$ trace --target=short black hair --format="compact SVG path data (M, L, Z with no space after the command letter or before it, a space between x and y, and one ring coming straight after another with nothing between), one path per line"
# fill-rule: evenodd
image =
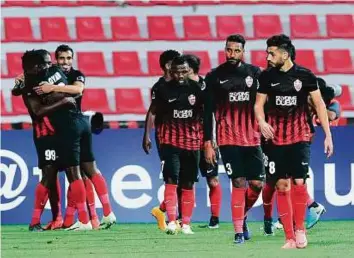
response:
M317 77L317 83L319 87L321 94L322 97L327 107L329 105L332 99L334 99L335 95L335 92L333 88L327 85L326 81L323 79L319 77Z
M73 58L74 56L74 52L72 48L67 45L63 44L61 45L59 45L55 51L55 58L57 59L59 57L59 53L62 52L64 52L71 51Z
M189 65L192 69L195 74L198 74L199 73L201 61L199 57L195 55L191 54L187 54L185 55L184 55Z
M234 35L229 35L226 40L226 45L229 42L234 42L241 43L243 48L245 47L246 41L244 37L242 35L238 34L232 34Z
M178 51L169 49L171 50L169 50L164 51L160 56L159 59L160 68L163 70L165 70L165 66L167 63L171 61L175 58L181 56L181 55Z
M37 65L41 64L43 61L43 53L41 53L41 51L33 49L34 50L30 50L26 51L22 57L22 67L25 72L32 69Z
M180 56L178 56L173 59L171 65L171 67L174 66L182 65L186 63L189 65L188 61L186 57L187 56L182 55Z
M274 46L284 50L289 53L289 55L293 62L294 59L295 61L296 55L296 53L294 45L292 43L291 38L284 34L278 34L280 35L275 35L267 39L267 47L272 47Z

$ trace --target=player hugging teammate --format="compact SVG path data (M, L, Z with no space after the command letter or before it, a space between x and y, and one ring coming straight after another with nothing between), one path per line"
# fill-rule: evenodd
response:
M65 45L60 45L55 52L57 62L57 66L52 66L50 55L46 50L35 50L27 52L23 57L24 76L18 76L16 85L13 90L13 95L22 95L33 122L34 136L39 162L39 166L42 170L43 176L41 181L36 188L35 207L32 220L29 229L33 231L43 231L40 222L40 216L49 197L53 215L53 220L44 229L57 229L63 227L73 230L88 230L101 227L94 207L94 198L93 185L103 206L104 215L101 224L103 228L109 227L117 221L111 209L105 180L97 168L92 150L92 143L91 127L88 120L81 112L81 100L85 79L82 73L72 68L73 49ZM64 223L61 215L60 196L60 186L57 179L58 170L65 170L70 184L68 191L68 204ZM74 224L74 216L77 209L79 221Z

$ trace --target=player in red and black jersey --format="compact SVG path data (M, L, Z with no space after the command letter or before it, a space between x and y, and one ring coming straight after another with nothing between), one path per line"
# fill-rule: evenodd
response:
M63 96L55 96L51 95L38 96L32 88L38 85L42 82L49 82L55 84L63 84L67 83L65 75L56 67L52 66L47 62L48 52L44 50L32 50L25 53L22 59L22 64L24 71L24 86L22 90L22 96L29 113L34 121L34 138L39 160L39 167L43 169L44 173L43 178L36 188L35 206L29 230L41 230L40 223L40 217L47 199L51 185L55 184L55 180L58 169L66 168L66 173L69 181L75 195L74 201L79 212L80 230L85 230L92 229L86 209L82 205L82 199L86 198L84 185L80 177L79 168L77 161L76 149L71 147L75 146L77 140L69 136L68 132L76 129L80 122L77 116L77 109L75 99ZM43 126L39 130L37 124L42 124L51 130L49 134L47 130L43 130ZM63 128L63 123L70 129ZM46 114L48 119L42 119ZM72 120L78 119L77 123Z
M210 115L215 112L216 126L216 136L222 159L227 173L233 184L231 201L232 213L232 218L234 225L235 235L234 243L241 244L246 240L250 239L249 231L244 219L246 212L251 208L258 198L262 188L262 183L265 178L262 153L260 146L260 133L253 108L256 98L260 68L253 66L242 61L244 53L245 39L240 35L230 35L226 41L225 52L227 61L209 73L206 78L208 95L210 102L206 100L206 108ZM213 151L212 150L206 151L207 159L211 163L214 159L208 155ZM210 135L210 127L206 129L206 135ZM204 124L210 126L210 120Z
M198 168L200 152L200 146L202 139L200 134L201 118L203 115L204 95L204 88L201 88L197 82L188 79L189 70L190 70L188 63L185 57L181 56L172 60L171 69L172 80L166 83L153 97L150 109L152 113L160 117L162 122L158 124L157 128L160 147L160 155L165 186L164 201L169 222L166 233L175 234L177 229L176 220L177 210L177 195L176 191L178 183L182 188L182 232L186 234L193 234L190 226L191 218L194 206L194 194L193 185L198 179Z
M268 150L269 156L269 172L275 176L277 192L278 210L283 224L286 237L286 243L283 247L284 249L303 248L307 247L307 241L304 226L304 222L306 210L307 192L305 181L308 172L310 155L311 121L309 114L308 96L310 95L312 99L326 135L324 145L328 158L333 152L333 145L327 117L326 108L317 85L317 80L310 70L299 66L293 63L291 57L291 51L294 49L290 38L284 35L275 35L267 40L267 60L271 67L261 73L259 79L260 85L255 106L255 112L262 133L266 140L271 140L272 144ZM267 122L265 119L264 106L267 101ZM290 195L291 184L290 177L293 181L292 194ZM293 221L295 222L295 232L294 234Z
M153 86L151 90L151 96L153 97L158 93L159 89L165 87L167 82L171 81L171 64L173 59L181 55L178 51L174 50L166 50L160 55L159 62L163 75L159 79ZM158 136L158 126L162 120L157 116L151 112L150 107L146 116L145 123L145 127L142 145L143 149L148 155L152 146L150 138L150 132L154 126L155 128L155 141L157 150L160 157L160 152ZM158 226L160 230L165 231L167 227L165 215L166 209L164 200L162 201L158 207L154 207L151 211L151 214L156 218ZM177 188L179 204L181 197L181 189L180 187Z
M95 189L103 207L103 217L101 223L101 227L107 228L116 222L116 218L112 210L109 199L106 181L97 167L92 148L92 134L89 130L82 138L80 142L80 164L82 177L85 185L87 196L87 205L89 210L91 222L94 228L98 228L100 224L95 208L95 202L94 189ZM86 80L84 74L80 71L73 68L72 66L74 54L73 49L66 45L61 45L56 48L55 54L57 65L67 77L68 81L68 85L59 85L45 84L34 88L38 95L39 94L54 92L60 92L69 94L75 97L78 108L81 112L81 106L82 96L84 92L85 80ZM64 223L64 227L67 228L74 224L74 214L75 210L73 206L71 189L69 187L68 192L68 205ZM88 120L85 121L89 124Z
M222 191L221 186L219 182L218 175L218 165L212 165L206 162L204 155L204 141L202 141L200 158L199 167L202 177L205 177L210 191L209 192L210 205L211 215L208 227L211 229L219 228L219 218L221 205ZM206 87L204 78L199 75L200 63L201 63L199 57L190 54L185 56L190 67L190 71L189 78L194 81L198 82L201 88ZM215 127L215 119L213 119L213 142L216 153L216 159L219 160L219 152L217 148L216 142ZM204 135L202 127L201 135Z

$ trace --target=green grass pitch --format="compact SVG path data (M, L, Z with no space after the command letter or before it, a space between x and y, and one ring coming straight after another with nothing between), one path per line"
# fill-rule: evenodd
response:
M266 237L262 235L261 227L263 223L257 222L249 223L253 234L252 239L242 246L233 244L233 228L231 223L222 223L220 229L212 230L205 228L201 228L201 224L197 223L193 224L194 235L186 235L180 234L172 236L159 231L155 224L119 224L114 226L109 230L82 232L51 231L43 232L28 232L26 225L1 225L1 257L17 258L28 257L64 258L68 257L79 258L97 257L101 258L118 257L166 257L170 258L181 257L185 258L196 257L215 257L219 258L230 257L252 257L256 258L263 257L276 258L299 257L303 258L312 257L325 258L329 257L344 258L354 257L354 221L331 221L329 222L320 222L312 229L308 231L309 247L304 250L281 250L280 248L284 241L283 231L277 231L276 237Z

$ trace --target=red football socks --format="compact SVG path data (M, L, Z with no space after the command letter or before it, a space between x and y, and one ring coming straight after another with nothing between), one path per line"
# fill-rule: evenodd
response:
M176 220L177 212L177 195L176 188L177 190L177 185L169 184L165 184L164 199L167 216L169 221L171 222Z
M102 204L103 208L103 212L104 216L108 216L112 211L110 203L107 189L107 185L105 180L103 176L99 173L96 173L91 179L92 182L94 186L98 196Z
M293 195L292 199L293 203L292 202L294 213L295 229L298 230L304 230L304 222L306 214L306 210L308 197L307 189L306 185L292 185L293 189L292 193Z
M219 217L220 213L221 204L222 192L221 186L219 183L215 186L210 186L210 190L209 194L211 209L211 215L215 217Z
M231 207L232 215L232 219L235 231L235 233L243 233L244 212L245 210L245 195L246 189L244 188L237 188L233 187L232 190Z
M78 218L81 223L86 224L89 222L89 218L86 207L86 195L85 186L83 182L83 180L79 179L74 181L70 184L72 195L72 197L75 203L75 205L78 211Z
M264 212L264 218L267 219L272 219L273 204L274 198L275 189L274 185L267 183L266 183L263 188L262 193L263 204Z
M38 183L36 187L35 193L35 197L34 210L33 209L31 224L32 226L40 223L40 218L44 208L47 200L48 200L48 197L49 189L40 183Z
M90 217L91 220L97 218L96 208L95 205L95 201L94 188L92 183L90 179L86 178L84 178L83 181L85 185L86 195L86 201Z
M291 200L291 195L290 191L291 190L283 192L277 191L277 199L278 213L284 228L286 239L295 239L293 223L293 212Z
M63 225L63 227L67 228L74 224L74 219L76 208L75 209L75 204L72 193L71 189L71 185L70 184L68 189L67 196L67 203L68 203L66 208L65 217Z
M51 207L52 215L52 221L54 221L58 218L62 218L61 207L61 188L59 178L57 178L56 182L55 189L50 189L49 195L49 199Z
M257 200L261 192L254 191L249 185L246 192L246 199L245 210L245 214L251 209Z
M190 224L191 219L194 207L195 201L195 197L193 188L192 190L182 189L181 203L182 217L182 223L188 225Z

